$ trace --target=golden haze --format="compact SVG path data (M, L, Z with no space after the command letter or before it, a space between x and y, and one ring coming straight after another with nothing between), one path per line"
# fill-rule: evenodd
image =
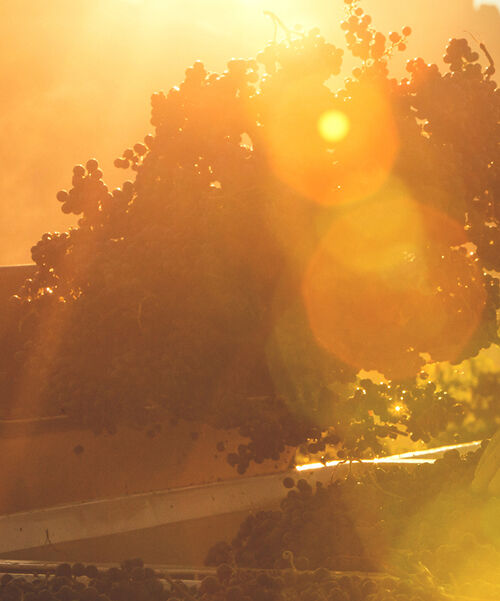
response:
M72 166L95 155L104 168L108 185L119 185L125 174L113 168L112 162L125 149L149 132L149 97L153 91L168 88L182 80L184 69L196 59L202 59L210 70L222 70L231 56L253 57L272 36L272 24L262 13L263 9L275 11L288 25L303 24L306 28L318 25L332 42L340 44L343 39L338 25L343 13L342 0L216 0L210 3L199 0L52 0L19 0L3 4L0 25L0 71L3 77L0 102L0 264L30 262L30 248L45 231L62 230L76 222L74 217L63 215L55 198L56 190L69 186ZM388 31L409 23L414 29L407 56L422 55L428 60L440 60L448 35L464 36L467 29L486 43L494 57L500 57L500 15L496 7L473 8L473 0L367 0L362 4L373 17L377 26ZM401 67L401 57L395 57L394 65Z

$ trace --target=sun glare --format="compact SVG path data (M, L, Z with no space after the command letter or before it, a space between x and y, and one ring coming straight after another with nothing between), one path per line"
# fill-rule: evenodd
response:
M345 138L349 132L350 128L350 120L344 112L337 110L331 110L322 114L318 122L318 127L320 135L328 142L336 143L339 142Z

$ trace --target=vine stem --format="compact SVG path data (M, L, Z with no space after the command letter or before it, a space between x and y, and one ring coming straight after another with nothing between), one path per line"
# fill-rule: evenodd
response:
M303 32L290 30L283 22L274 12L268 10L264 10L263 14L268 17L273 21L274 27L274 39L273 37L274 44L277 40L277 36L278 30L280 27L284 32L287 38L287 41L290 42L293 34L294 34L303 38L305 34Z
M385 490L376 480L375 476L372 471L373 470L368 469L367 472L371 481L377 490L381 492L394 498L400 499L404 499L404 497L395 493ZM348 478L351 474L351 470L353 462L358 462L363 465L364 461L358 458L353 459L346 459L341 461L339 465L349 463L349 467Z
M489 65L486 70L486 77L488 81L491 77L491 76L495 74L496 70L494 61L491 55L487 49L485 44L483 42L479 42L478 40L470 31L464 30L466 34L467 33L473 38L475 42L479 44L479 47L486 57L489 63Z

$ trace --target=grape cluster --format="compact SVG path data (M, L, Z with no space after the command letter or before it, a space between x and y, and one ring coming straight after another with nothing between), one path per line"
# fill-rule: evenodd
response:
M259 403L255 401L248 408L244 408L232 425L236 428L243 437L250 439L248 443L239 445L237 451L228 453L227 460L241 474L245 473L251 461L255 461L258 465L268 458L277 461L287 447L296 447L306 440L319 435L318 430L312 421L304 418L299 419L288 411L286 406L272 398L263 398Z
M400 579L388 577L380 578L350 574L339 575L326 569L319 569L315 571L299 571L288 568L282 571L270 570L236 570L228 564L221 564L217 571L217 576L208 576L202 581L200 589L206 599L213 601L241 601L245 599L255 601L276 601L295 600L320 601L324 599L335 601L376 601L377 599L405 601L409 599L419 599L423 601L438 601L444 598L437 588L407 579Z
M464 227L484 270L498 270L500 255L498 248L499 224L494 202L498 195L497 146L490 134L499 135L500 97L496 82L491 79L491 65L485 69L479 61L479 53L473 51L465 39L450 39L444 59L450 66L450 72L442 76L437 65L426 64L422 59L414 59L406 66L411 76L408 87L417 116L424 124L423 128L428 141L424 144L436 148L435 152L444 152L444 160L440 168L443 182L443 189L447 191L443 208L462 222ZM490 283L485 273L489 307L485 312L493 317L492 311L498 307L498 281ZM435 165L428 164L428 170L435 170ZM473 122L467 116L473 113ZM487 53L486 47L482 44L482 48Z
M481 67L477 62L479 58L479 54L471 49L466 39L463 38L459 39L450 39L446 52L443 58L444 62L448 64L451 71L454 72L465 70L476 74L476 77L481 78ZM472 67L469 65L475 65Z
M72 181L73 187L70 191L62 190L57 193L57 200L62 203L61 210L65 213L72 213L77 215L83 213L94 217L101 204L105 199L107 195L107 187L102 179L103 173L99 167L96 159L89 159L86 164L86 168L82 165L78 165L73 168L73 176Z
M387 36L375 29L372 25L372 17L364 12L363 8L356 2L345 2L347 15L345 20L341 22L341 28L345 33L346 42L349 49L353 56L359 58L364 61L379 61L387 58L395 48L402 52L407 49L407 40L413 30L408 26L403 27L402 32L390 32Z
M358 380L351 393L340 399L329 412L328 426L315 433L311 431L308 443L300 446L301 461L305 463L319 460L352 459L386 454L388 448L385 442L404 436L414 441L423 441L427 443L444 431L450 423L461 423L470 410L469 403L464 400L458 402L454 396L425 377L420 376L418 386L411 382L394 384L376 383L366 378Z
M0 580L0 600L5 601L19 601L23 599L30 601L123 601L134 599L142 599L146 601L165 601L176 596L176 590L189 595L189 588L181 582L174 582L173 586L150 568L146 567L141 559L132 559L123 561L120 567L112 567L108 569L100 569L92 565L62 563L56 566L52 573L47 571L45 575L25 576L5 573Z
M326 84L342 71L343 52L317 32L292 32L274 15L276 38L254 59L231 59L223 73L210 73L199 60L187 69L181 85L151 96L151 133L125 150L114 166L134 171L134 179L111 191L95 158L73 168L72 189L56 194L64 212L78 215L77 226L64 233L45 234L31 251L38 271L12 299L12 316L0 342L0 377L17 405L50 414L63 413L97 431L113 432L123 422L154 432L162 419L192 419L223 428L238 428L250 441L227 459L243 473L252 460L276 459L287 445L310 444L321 454L330 444L342 443L346 458L382 451L381 440L402 435L428 441L462 411L453 398L415 378L427 359L459 361L498 341L497 310L500 305L498 235L498 144L500 96L490 68L482 69L478 56L462 40L451 41L446 55L451 71L444 74L421 58L408 62L408 77L400 81L389 77L389 58L394 49L404 51L411 27L386 35L376 29L357 1L348 1L343 26L349 51L362 62L336 91ZM384 206L388 184L379 177L401 181L417 209L428 241L413 252L394 248L378 233L365 258L395 256L409 274L418 269L410 293L401 294L366 272L348 271L341 225L352 209L369 223L370 207ZM340 330L334 334L360 361L333 351L314 329L304 287L312 266L328 268L319 288L335 293L324 320L336 311ZM346 115L353 129L343 141L326 140L317 128L320 118L331 111ZM355 380L360 368L379 371L392 382L381 387ZM371 315L367 301L378 306L396 307L390 321ZM326 239L332 244L332 252L319 253ZM392 152L383 152L388 137L394 140ZM438 314L439 326L429 325ZM327 264L314 263L322 255Z
M375 601L382 598L388 601L402 601L418 599L422 601L439 601L445 598L437 588L407 579L362 577L358 575L340 575L322 569L312 572L261 570L252 571L238 569L228 564L221 564L213 574L206 575L195 583L178 580L145 566L141 558L123 561L121 566L104 569L91 565L61 563L51 572L46 572L44 576L34 575L3 574L0 579L0 600L5 601L18 601L22 599L29 601L232 601L293 601L303 599L309 601L321 601L328 598L334 601Z
M498 511L498 499L491 500L471 494L469 486L482 449L463 458L455 451L450 451L433 464L424 464L411 470L393 467L379 468L326 485L317 482L315 487L305 479L286 478L283 485L289 489L278 510L258 511L245 519L231 544L218 543L209 552L206 559L208 566L232 560L241 567L287 569L291 558L296 570L351 570L428 575L428 580L447 586L457 585L456 594L464 587L470 591L474 585L484 590L487 599L499 594L498 562L500 558L500 539L497 533L484 526L484 515Z
M146 155L154 140L154 136L151 134L147 134L144 138L144 143L139 142L134 144L133 148L127 148L119 158L115 159L114 166L118 168L128 169L130 167L133 171L138 171L142 158Z
M277 77L283 78L292 76L298 80L306 78L322 83L334 75L338 75L341 70L344 51L327 42L317 29L315 28L304 34L295 34L297 37L280 42L274 41L266 46L264 50L256 55L257 62L263 65L268 75L282 74Z

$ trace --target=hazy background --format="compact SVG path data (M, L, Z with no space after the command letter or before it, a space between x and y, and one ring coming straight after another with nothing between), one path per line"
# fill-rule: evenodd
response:
M30 248L45 231L59 231L75 223L75 217L63 215L55 198L57 189L70 187L72 166L95 155L103 168L107 185L117 185L134 174L113 168L113 160L152 129L149 123L149 101L152 91L166 89L182 81L185 68L198 58L211 70L223 70L229 57L252 57L272 36L272 24L262 13L264 9L275 11L287 25L319 26L333 43L344 45L339 23L343 16L343 0L17 0L9 3L0 1L0 264L30 262ZM473 0L364 0L363 5L381 30L399 29L404 25L411 25L414 31L405 58L421 55L429 61L440 61L448 37L468 37L472 46L477 46L465 29L485 43L500 67L500 14L497 5L483 5ZM401 68L401 57L396 57L395 68Z

